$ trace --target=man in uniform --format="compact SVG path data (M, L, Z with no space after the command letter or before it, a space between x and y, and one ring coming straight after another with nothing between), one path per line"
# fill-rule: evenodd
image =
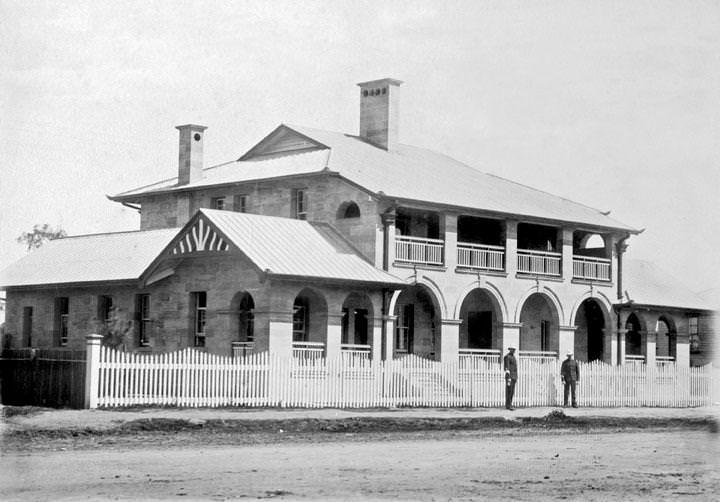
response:
M508 347L508 354L506 354L503 361L503 365L505 373L506 389L505 387L506 395L506 409L510 410L514 410L512 403L516 383L518 378L517 363L515 356L514 357L515 347Z
M566 360L561 364L561 378L564 385L564 407L568 406L568 401L569 393L572 392L572 407L577 408L576 390L576 386L579 381L579 365L573 358L572 352L568 352Z

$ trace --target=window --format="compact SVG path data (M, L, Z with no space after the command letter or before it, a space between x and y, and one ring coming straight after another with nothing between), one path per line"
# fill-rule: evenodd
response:
M247 293L242 299L239 306L239 340L246 342L254 342L254 303L252 297Z
M247 211L247 195L237 195L236 198L235 204L235 208L234 208L236 212L246 213Z
M225 209L225 202L226 198L224 196L222 197L211 198L211 207L212 209L223 210Z
M690 352L697 353L701 351L701 342L700 344L698 317L690 317L688 320L689 323L688 328Z
M292 195L292 202L293 212L292 216L297 219L303 220L307 220L307 198L305 189L294 189Z
M408 353L412 351L414 318L414 304L407 304L402 307L402 311L400 316L398 316L396 331L395 350L400 353Z
M546 320L542 320L540 324L540 336L541 346L540 351L549 351L549 340L550 326L550 322Z
M293 308L293 341L299 341L297 342L307 341L308 314L309 312L307 299L302 298L297 298L294 303Z
M98 310L97 317L100 322L107 328L109 328L112 320L113 304L113 298L110 296L102 295L98 297Z
M60 346L66 346L68 343L69 307L69 299L66 297L59 297L55 299L55 330L57 335L57 341Z
M33 313L33 307L23 307L23 326L22 330L23 336L23 345L26 347L32 347L32 335Z
M138 344L141 348L149 345L149 336L151 332L152 322L150 318L150 294L138 294L136 297L136 316L137 322Z
M360 210L357 204L352 201L348 201L350 202L345 202L339 207L337 217L338 219L359 218L360 216Z
M207 292L196 292L192 294L194 306L194 346L199 347L205 347L206 337L207 295Z

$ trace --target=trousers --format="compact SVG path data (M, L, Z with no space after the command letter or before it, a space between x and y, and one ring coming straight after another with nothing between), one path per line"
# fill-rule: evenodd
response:
M568 399L570 392L572 395L572 405L577 407L576 392L576 381L565 381L564 386L564 404L566 407L568 403Z
M505 393L506 401L506 408L512 407L512 403L514 394L514 392L517 379L507 378L506 379Z

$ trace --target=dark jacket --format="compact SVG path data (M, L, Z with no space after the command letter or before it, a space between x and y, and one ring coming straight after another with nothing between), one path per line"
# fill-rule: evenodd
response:
M572 359L566 359L561 366L561 375L563 379L567 382L574 382L579 381L580 377L579 372L579 366L576 360Z
M509 353L504 356L503 365L505 371L509 373L509 378L516 380L518 379L517 362L515 356Z

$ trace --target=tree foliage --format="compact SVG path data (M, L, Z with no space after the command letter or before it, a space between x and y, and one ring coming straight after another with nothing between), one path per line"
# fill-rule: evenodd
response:
M121 309L113 307L110 312L110 317L107 323L104 323L101 330L103 337L102 344L114 348L123 348L131 342L133 324L132 321L128 320L128 316Z
M24 232L17 238L17 242L25 244L28 251L36 249L40 247L47 241L66 237L66 233L62 228L54 229L46 223L41 225L39 224L35 224L31 232Z

